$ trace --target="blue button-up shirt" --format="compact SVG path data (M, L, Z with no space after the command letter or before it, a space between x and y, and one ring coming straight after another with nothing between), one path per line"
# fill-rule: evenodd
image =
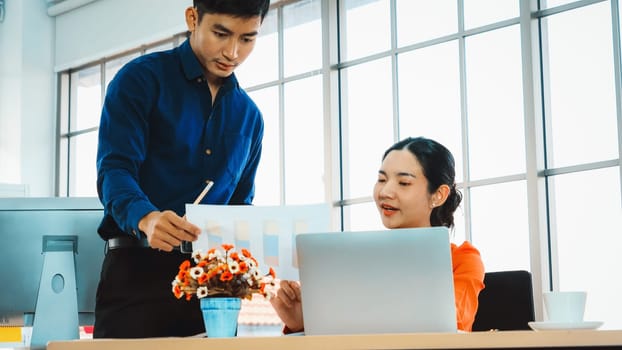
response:
M263 133L263 121L260 111L244 90L240 88L234 75L227 78L219 90L214 103L201 66L187 41L172 50L141 56L126 64L109 84L101 116L97 157L97 183L98 195L104 206L105 216L98 231L104 239L126 233L138 232L138 222L147 213L158 210L172 210L181 216L185 213L185 203L192 203L205 186L206 180L214 180L214 185L202 202L214 204L250 204L254 195L254 180L260 156Z

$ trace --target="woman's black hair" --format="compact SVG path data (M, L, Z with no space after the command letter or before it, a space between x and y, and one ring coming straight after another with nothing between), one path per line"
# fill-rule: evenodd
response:
M193 0L193 5L197 10L200 22L204 14L208 13L213 14L224 14L242 18L249 18L257 16L260 16L262 22L265 17L269 9L270 4L270 0Z
M384 152L383 159L387 156L389 152L396 150L408 150L414 155L421 166L424 174L428 181L428 193L433 194L440 186L444 184L449 186L450 192L447 199L443 205L432 209L430 220L432 226L445 226L451 229L454 225L454 219L453 215L462 200L462 194L456 189L455 180L455 162L452 154L445 146L433 140L422 137L417 137L413 138L409 137L396 143Z

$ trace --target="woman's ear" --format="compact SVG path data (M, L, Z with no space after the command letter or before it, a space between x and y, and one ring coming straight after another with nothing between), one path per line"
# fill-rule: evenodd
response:
M451 190L449 186L445 184L443 184L435 191L431 198L431 207L433 208L438 207L443 205L447 199L449 195Z

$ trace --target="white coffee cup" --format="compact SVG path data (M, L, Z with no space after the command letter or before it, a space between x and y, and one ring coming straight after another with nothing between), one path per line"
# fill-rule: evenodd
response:
M554 291L550 292L545 292L543 295L544 304L547 317L546 320L550 322L565 322L570 323L583 321L587 294L585 291Z

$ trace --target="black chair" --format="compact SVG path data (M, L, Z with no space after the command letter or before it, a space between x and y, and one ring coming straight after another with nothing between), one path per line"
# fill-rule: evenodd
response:
M480 293L478 298L479 304L472 330L477 331L502 330L530 330L528 322L535 320L533 294L531 273L527 271L519 270L515 271L509 271L489 272L485 274L484 282L485 287Z

